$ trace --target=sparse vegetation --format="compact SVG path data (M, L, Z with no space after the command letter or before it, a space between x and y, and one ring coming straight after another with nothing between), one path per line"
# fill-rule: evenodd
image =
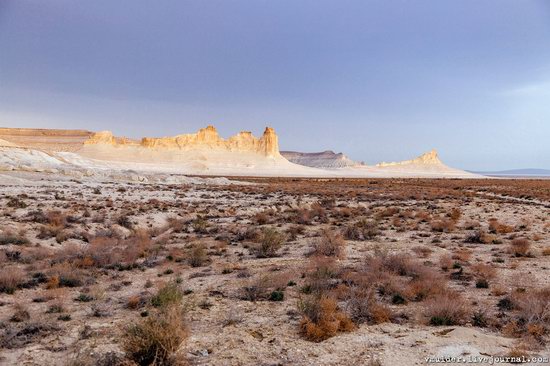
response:
M252 248L252 250L258 258L272 257L276 256L278 251L284 243L286 238L284 234L272 228L267 228L262 230L258 238L258 240Z
M524 257L528 255L531 245L528 239L524 238L517 238L513 240L512 241L510 245L510 250L513 255L517 257Z
M77 365L221 363L234 356L221 346L229 337L240 346L238 362L246 364L266 356L273 347L295 347L299 355L330 347L336 363L359 356L358 338L368 334L369 342L404 347L412 356L433 351L429 343L416 343L415 331L434 338L458 326L480 328L500 345L500 337L515 337L514 343L534 354L547 348L550 335L549 292L542 279L547 270L549 222L542 200L549 199L547 182L524 180L477 181L413 179L395 180L320 180L247 178L252 184L193 186L158 184L102 184L96 189L82 184L7 188L0 230L0 321L0 345L7 353L33 355L32 349L41 349L40 356L31 356L43 364L63 363L66 358ZM389 328L398 339L380 333ZM368 347L365 360L374 357ZM469 340L477 348L478 337ZM373 326L388 321L393 325ZM406 329L408 337L398 337ZM468 329L475 335L481 329ZM336 337L324 344L315 344Z
M336 257L341 258L344 254L345 242L341 235L328 230L324 230L321 237L317 239L314 245L312 252L313 255L320 256Z
M300 300L298 304L298 308L302 314L302 319L300 323L300 333L308 340L316 342L320 342L334 336L339 332L349 332L356 327L349 317L338 308L336 301L332 298L324 296L310 296Z

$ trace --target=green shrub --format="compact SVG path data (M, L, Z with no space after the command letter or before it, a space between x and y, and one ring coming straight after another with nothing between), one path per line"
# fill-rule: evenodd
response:
M161 308L167 307L168 305L175 304L180 304L183 298L184 294L175 282L172 282L165 285L159 289L156 295L151 298L151 303L154 307Z

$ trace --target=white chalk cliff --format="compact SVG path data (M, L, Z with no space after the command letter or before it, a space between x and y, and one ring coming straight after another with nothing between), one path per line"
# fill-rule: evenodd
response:
M114 147L123 147L127 146L161 150L167 149L187 151L194 150L217 150L229 152L239 152L254 153L268 157L280 157L278 139L273 128L267 126L261 138L254 137L250 131L243 131L227 139L224 139L220 137L215 127L210 125L193 134L183 134L172 137L153 138L149 137L145 137L139 142L124 138L120 138L114 137L110 131L102 131L94 134L83 144L88 146L93 145L106 145Z

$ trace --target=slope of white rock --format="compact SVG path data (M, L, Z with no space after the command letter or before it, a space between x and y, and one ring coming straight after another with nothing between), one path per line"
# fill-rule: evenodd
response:
M210 126L195 133L162 138L144 138L139 141L116 137L107 131L92 134L86 139L82 139L83 134L56 132L54 143L48 142L48 135L41 132L43 137L39 142L41 146L55 147L62 146L62 150L15 147L11 141L0 142L0 171L27 171L57 173L78 178L97 179L108 179L151 182L175 182L171 175L252 176L309 177L390 177L471 178L480 176L446 166L439 159L436 151L432 151L415 159L397 163L382 163L375 166L368 166L354 162L342 154L336 154L330 151L313 154L286 152L282 156L279 151L278 138L273 129L267 127L261 138L256 138L249 132L242 132L227 139L221 138L214 127ZM82 141L78 146L74 141L75 135ZM66 142L70 138L70 150ZM285 155L294 162L286 160Z
M33 149L14 147L0 147L0 185L37 185L66 182L73 180L80 180L90 182L125 182L179 184L231 184L227 178L200 178L188 177L182 174L173 174L169 171L162 169L139 170L142 166L130 164L113 165L107 162L97 161L85 158L77 154L69 152L50 153ZM133 170L136 166L138 170Z

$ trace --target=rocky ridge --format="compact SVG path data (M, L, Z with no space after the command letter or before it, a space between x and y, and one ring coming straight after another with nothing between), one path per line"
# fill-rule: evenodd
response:
M210 126L200 129L197 133L189 134L183 134L171 137L154 138L150 137L143 137L140 142L124 138L114 137L111 131L102 131L94 134L83 144L87 146L94 145L108 145L116 147L125 146L130 146L160 150L168 149L179 150L198 150L203 149L224 150L232 152L251 152L270 157L280 157L278 141L278 138L273 128L267 127L260 138L254 137L250 131L243 131L227 139L224 139L220 137L215 127Z

